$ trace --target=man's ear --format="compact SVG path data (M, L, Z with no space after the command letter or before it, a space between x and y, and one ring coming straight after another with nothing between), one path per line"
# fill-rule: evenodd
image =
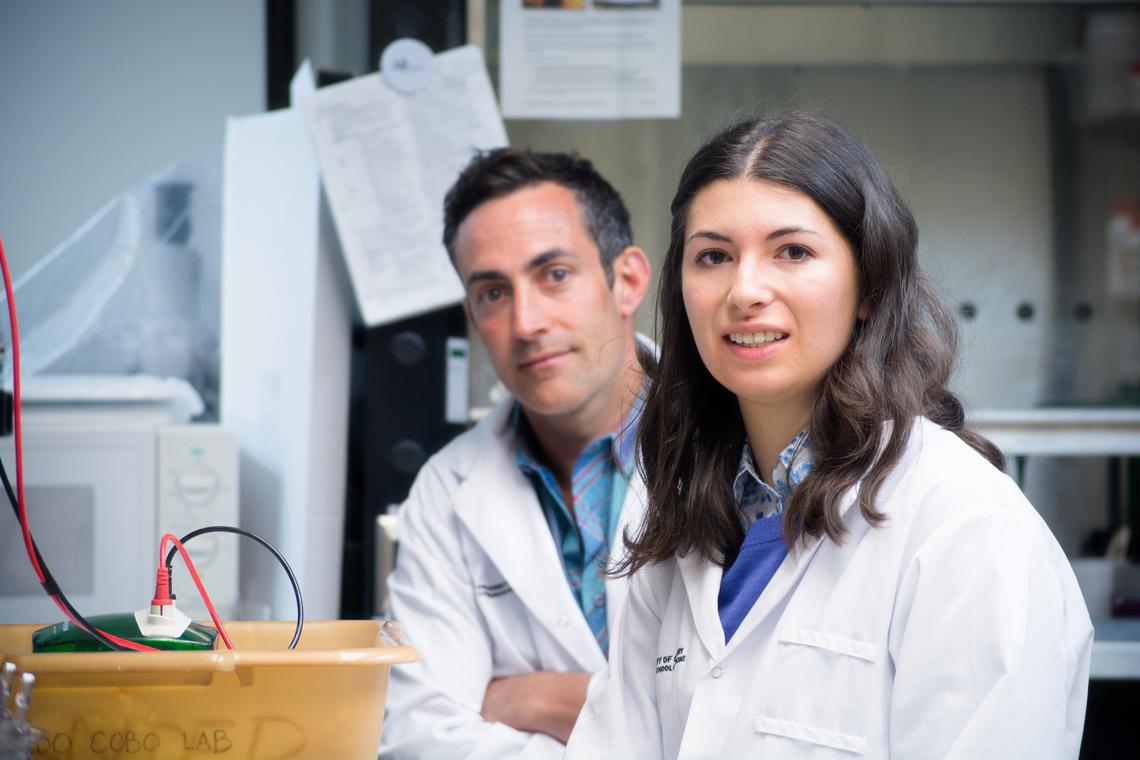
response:
M470 308L469 299L465 296L461 303L466 317L469 323L473 326L477 324Z
M622 318L630 318L644 299L650 282L650 266L648 258L644 251L636 246L629 246L622 250L613 260L613 290Z

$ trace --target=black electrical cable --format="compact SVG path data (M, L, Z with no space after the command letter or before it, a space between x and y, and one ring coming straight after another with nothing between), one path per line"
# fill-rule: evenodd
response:
M209 526L190 532L179 540L184 545L193 538L206 533L217 532L231 533L254 540L270 551L281 565L287 574L293 590L297 604L297 623L294 635L288 648L295 649L301 636L304 620L303 600L298 581L287 561L273 545L253 533L229 526ZM72 605L52 575L33 537L33 549L45 577L44 586L49 594L57 598L85 632L113 651L137 651L121 645L107 638ZM0 461L0 476L11 507L18 522L20 518L17 499L1 458ZM165 562L168 570L172 570L172 562L178 548L174 547L170 549Z
M136 651L112 641L104 635L80 613L70 602L50 572L33 538L32 543L33 549L41 569L45 576L44 587L48 594L57 598L84 631L104 645L114 651ZM0 460L0 477L17 521L20 522L20 514L17 499L1 459Z
M295 575L284 556L269 542L251 532L231 526L208 526L189 532L178 540L184 545L197 536L209 533L230 533L254 540L271 552L286 572L293 589L297 606L297 617L296 626L293 638L288 648L295 649L300 639L304 621L304 611L301 591ZM172 572L172 563L178 547L171 547L165 559L167 570ZM171 590L173 593L173 576L171 576Z

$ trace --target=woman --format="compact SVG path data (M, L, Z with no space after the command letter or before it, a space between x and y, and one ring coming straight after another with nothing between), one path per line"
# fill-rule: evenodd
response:
M1075 758L1079 752L1093 630L1069 564L1044 523L1001 469L1001 455L990 442L963 429L963 407L947 388L954 355L953 321L918 271L916 222L872 153L839 126L819 117L795 115L769 121L749 120L728 129L698 151L684 171L672 207L671 240L660 284L661 356L639 430L649 496L647 519L620 568L635 575L608 677L594 687L569 744L567 758L803 758Z

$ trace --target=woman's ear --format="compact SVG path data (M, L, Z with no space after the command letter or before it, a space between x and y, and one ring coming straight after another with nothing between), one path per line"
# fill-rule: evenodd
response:
M871 301L869 297L863 299L857 310L857 318L861 321L865 321L870 318L871 310Z
M650 279L650 267L647 255L638 246L628 246L619 253L613 261L613 291L622 318L630 318L641 304L647 292Z

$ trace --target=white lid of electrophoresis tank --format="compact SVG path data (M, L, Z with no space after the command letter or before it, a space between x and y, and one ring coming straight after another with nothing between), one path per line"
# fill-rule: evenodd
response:
M22 417L25 424L81 423L85 422L100 423L114 422L118 425L156 425L185 423L203 411L204 405L200 395L186 380L175 377L141 375L38 375L21 378ZM11 392L11 378L4 383Z

